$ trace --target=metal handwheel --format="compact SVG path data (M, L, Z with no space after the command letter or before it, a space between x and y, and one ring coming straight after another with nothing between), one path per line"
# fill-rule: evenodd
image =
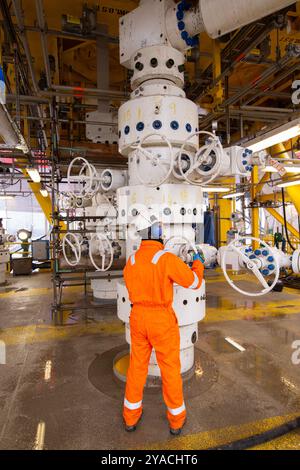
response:
M79 238L76 234L69 232L64 237L62 243L62 247L63 253L65 260L69 266L74 267L78 265L80 261L81 257L81 244ZM72 249L71 250L75 258L75 262L69 259L69 255L67 253L67 246Z
M91 198L98 192L99 188L99 180L97 171L94 166L89 163L85 158L81 157L77 157L73 159L68 168L67 177L68 184L77 183L82 186L78 193L72 192L73 196L83 198ZM74 166L76 162L82 162L82 167L78 175L72 175L72 171Z
M97 271L103 272L108 271L111 267L113 263L114 257L114 250L110 240L104 233L100 232L92 235L89 246L89 253L90 259L93 265ZM94 247L93 244L94 241L98 242L97 249L100 255L101 259L101 267L98 266L94 259L93 250Z
M206 185L210 183L218 177L222 162L223 147L219 139L215 134L205 131L199 131L190 135L183 144L181 148L177 158L178 168L182 178L183 178L189 183L193 185L200 186ZM207 144L201 147L196 154L192 165L191 165L187 171L183 166L184 159L182 158L185 153L186 146L191 139L198 135L205 135L209 136L212 140ZM214 167L215 171L213 176L206 180L202 176L202 180L201 182L191 179L190 175L195 171L199 170L202 165L208 165L213 155L214 163Z
M261 240L253 237L238 237L229 244L224 251L221 263L221 266L225 277L230 286L238 292L244 295L253 297L265 295L273 290L278 281L280 273L280 266L276 252L271 247ZM239 256L248 271L252 272L259 281L263 288L261 292L255 293L243 290L236 286L229 276L227 272L226 259L230 249L234 250ZM263 268L262 263L262 259L259 254L256 256L252 253L253 259L250 258L245 252L245 246L242 241L246 239L249 240L256 241L270 253L273 259L274 269L272 273L275 277L273 283L269 285L261 271Z
M137 143L133 146L135 159L136 168L137 176L141 183L149 187L156 187L160 186L165 183L170 176L173 170L174 162L174 153L172 145L169 140L165 135L157 133L152 133L145 136L141 141ZM158 152L152 153L145 149L143 146L146 140L153 136L160 137L162 141L166 143L169 149L170 156L169 161L166 166L164 161L161 160L161 157ZM144 165L142 164L146 162L149 161L153 167L159 168L164 170L164 175L158 180L154 182L150 180L145 180L141 174L141 170Z
M194 243L190 241L187 237L183 236L172 236L166 241L165 245L165 249L168 250L168 245L175 240L179 240L180 241L184 240L186 242L186 246L190 246L193 251L194 251L197 255L198 251Z

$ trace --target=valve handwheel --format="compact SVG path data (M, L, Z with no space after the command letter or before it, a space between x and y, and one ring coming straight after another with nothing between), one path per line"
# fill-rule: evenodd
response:
M224 251L221 264L222 269L225 277L230 286L238 292L244 295L253 297L260 296L264 295L273 290L277 283L279 278L280 272L280 266L278 260L277 254L271 247L261 240L253 237L246 236L244 237L239 237L234 240L228 245ZM263 288L261 292L254 293L245 291L236 286L229 276L227 272L227 268L226 261L230 249L234 250L240 257L244 264L247 269L254 274L259 281ZM263 267L259 267L259 259L251 259L245 254L244 250L245 246L242 241L246 239L254 241L258 243L270 252L273 258L273 263L275 267L273 274L275 275L273 282L269 284L266 280L260 269Z
M81 198L92 198L97 192L99 188L99 184L97 171L93 165L88 162L85 158L81 157L77 157L73 159L68 168L67 177L68 184L77 183L82 186L76 195L73 191L73 196ZM78 175L73 175L72 172L75 162L78 166L81 162L82 166Z
M89 253L90 259L93 265L97 271L103 272L108 271L111 267L113 263L114 257L114 250L111 242L106 234L100 232L94 234L91 238L89 246ZM94 244L93 243L95 240L97 243L97 250L101 258L101 266L99 267L95 261L93 253Z
M215 180L219 175L220 170L222 163L223 148L218 136L210 132L204 131L199 131L190 135L183 144L180 150L177 160L178 164L178 168L181 175L187 182L193 185L199 186L203 186L208 184ZM183 166L184 159L182 158L185 152L186 147L190 140L194 137L199 135L206 135L210 137L210 141L199 149L196 155L193 163L188 170L184 169ZM209 164L212 152L214 157L214 174L210 178L206 180L202 177L202 182L194 180L190 177L193 172L198 170L203 165Z
M81 257L81 244L79 238L75 233L69 232L64 237L62 243L62 247L63 253L65 260L69 266L74 267L78 265L80 261ZM73 261L69 259L69 255L67 253L67 245L71 250L71 251L75 258L75 260Z
M166 241L165 245L165 249L168 250L168 246L173 242L176 240L178 240L182 246L182 241L184 241L186 242L186 246L190 246L193 251L197 254L198 252L196 247L195 244L186 237L184 236L172 236ZM175 242L174 245L176 244Z
M174 162L174 154L172 145L166 136L162 134L158 133L152 133L143 137L142 140L134 145L133 148L135 151L135 159L137 176L141 183L149 187L156 187L160 186L165 183L170 176L173 170ZM169 149L169 161L166 166L165 161L162 161L161 156L157 153L152 153L145 149L143 146L146 140L153 136L160 137L162 141L166 143ZM145 174L145 168L143 168L145 162L150 162L152 166L163 170L163 174L160 179L154 182L150 180L146 181L143 177L141 173L144 169Z

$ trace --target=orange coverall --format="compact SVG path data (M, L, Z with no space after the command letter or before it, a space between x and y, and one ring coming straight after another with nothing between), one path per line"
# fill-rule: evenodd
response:
M193 263L192 270L177 256L164 250L164 246L159 241L142 241L140 249L133 255L129 259L124 270L124 277L132 307L130 318L131 340L130 366L128 370L123 413L124 420L129 427L135 425L141 417L143 392L147 377L150 357L153 347L155 350L157 359L161 372L163 388L163 395L167 408L167 415L171 429L178 429L182 427L186 418L186 412L183 395L180 358L180 334L176 315L172 308L173 298L173 284L175 283L183 287L197 289L201 286L204 268L203 264L197 260Z

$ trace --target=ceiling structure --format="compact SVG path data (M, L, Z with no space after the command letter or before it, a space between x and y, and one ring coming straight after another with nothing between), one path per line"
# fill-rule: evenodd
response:
M107 0L85 3L78 0L2 0L1 5L1 46L2 60L7 90L7 108L12 118L18 125L30 148L50 154L53 138L57 140L57 158L70 158L76 149L84 149L85 154L100 162L121 164L123 160L118 153L116 144L94 144L86 138L85 124L87 111L97 109L99 101L108 102L112 113L116 113L120 103L126 99L130 92L130 77L127 70L119 65L118 34L119 18L138 6L138 1ZM300 106L292 103L292 83L300 77L299 49L300 45L300 2L296 2L292 7L225 36L218 40L212 40L205 33L201 34L199 47L189 52L186 70L186 92L188 97L200 105L199 129L210 130L215 124L225 144L239 143L251 138L261 131L300 115ZM101 49L108 51L102 63ZM298 149L299 143L293 142Z

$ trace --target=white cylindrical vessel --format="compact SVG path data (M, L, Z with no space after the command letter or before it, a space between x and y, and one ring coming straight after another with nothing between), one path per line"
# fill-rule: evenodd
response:
M113 300L117 299L117 286L118 280L116 279L92 279L91 282L91 286L93 293L93 295L94 299L99 300Z
M9 256L9 251L4 249L5 250L0 250L0 285L3 284L5 284L6 280L6 265L9 261L10 257Z

